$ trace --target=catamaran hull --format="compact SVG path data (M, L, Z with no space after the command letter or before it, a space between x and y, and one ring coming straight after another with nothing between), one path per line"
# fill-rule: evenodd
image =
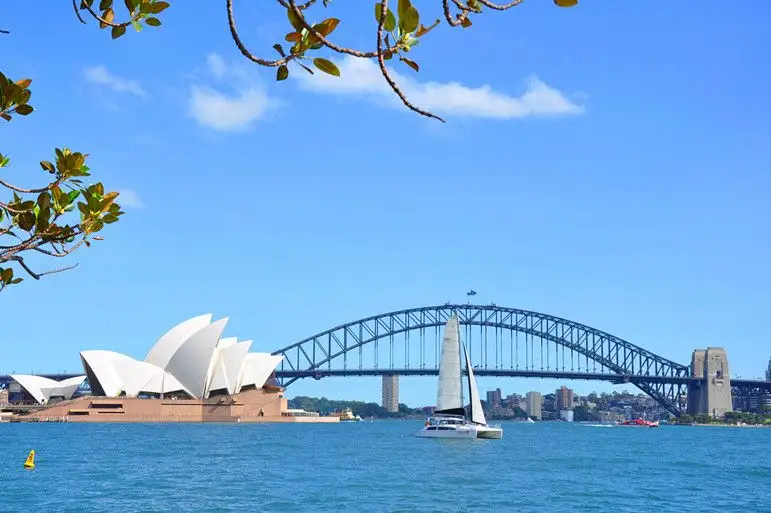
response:
M481 426L476 428L477 434L477 438L488 439L501 439L503 432L502 428L486 426Z
M417 433L417 437L434 438L457 439L473 439L477 438L477 431L474 427L469 429L451 430L430 430L423 429Z

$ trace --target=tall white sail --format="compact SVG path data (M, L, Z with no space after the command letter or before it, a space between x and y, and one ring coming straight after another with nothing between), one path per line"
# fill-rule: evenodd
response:
M485 425L487 424L484 414L476 383L468 353L464 343L464 349L465 361L468 374L468 380L470 403L470 421L474 423Z
M457 315L453 315L448 320L445 326L440 358L438 392L435 413L449 413L463 415L462 380L460 356L460 345Z

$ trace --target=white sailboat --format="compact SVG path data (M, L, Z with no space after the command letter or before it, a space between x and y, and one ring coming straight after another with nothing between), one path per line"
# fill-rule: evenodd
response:
M502 437L501 427L487 425L482 408L468 353L463 346L467 372L467 380L470 403L470 411L467 417L463 399L463 374L461 368L461 342L457 315L454 315L446 322L440 358L438 391L436 409L417 436L436 438L494 438L498 439Z

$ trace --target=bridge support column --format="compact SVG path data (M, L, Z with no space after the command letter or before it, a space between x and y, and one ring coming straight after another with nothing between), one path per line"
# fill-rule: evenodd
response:
M382 379L382 407L391 412L397 412L399 404L399 375L384 375Z
M708 415L719 418L732 409L732 401L730 377L727 354L724 348L709 348L705 349L697 349L692 353L691 376L700 380L688 386L687 413L691 415Z

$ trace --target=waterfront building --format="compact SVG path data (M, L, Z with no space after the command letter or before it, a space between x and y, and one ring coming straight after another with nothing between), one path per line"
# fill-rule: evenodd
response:
M39 376L12 375L13 379L39 404L49 406L29 416L50 417L64 417L72 421L237 421L276 422L299 421L333 421L326 418L298 415L287 408L287 401L272 374L284 356L249 351L253 341L221 337L229 318L212 321L212 314L206 314L189 319L172 328L154 344L143 360L137 360L127 355L108 350L94 349L79 352L85 374L59 382ZM69 400L85 379L92 390L90 396ZM54 398L65 401L54 402Z
M528 417L535 418L541 421L542 417L542 409L543 397L539 392L531 391L526 394L526 413Z
M4 389L0 389L0 405L4 405L8 404L9 400L9 394L8 390Z
M569 422L573 422L574 420L574 414L573 410L560 410L559 413L559 418L564 421Z
M574 401L574 394L573 390L563 385L558 389L556 390L555 395L556 402L555 409L558 410L572 410Z
M391 412L398 412L399 396L399 375L384 375L382 379L382 407Z
M500 388L486 392L486 400L488 409L492 410L493 409L497 409L501 407L502 394Z

